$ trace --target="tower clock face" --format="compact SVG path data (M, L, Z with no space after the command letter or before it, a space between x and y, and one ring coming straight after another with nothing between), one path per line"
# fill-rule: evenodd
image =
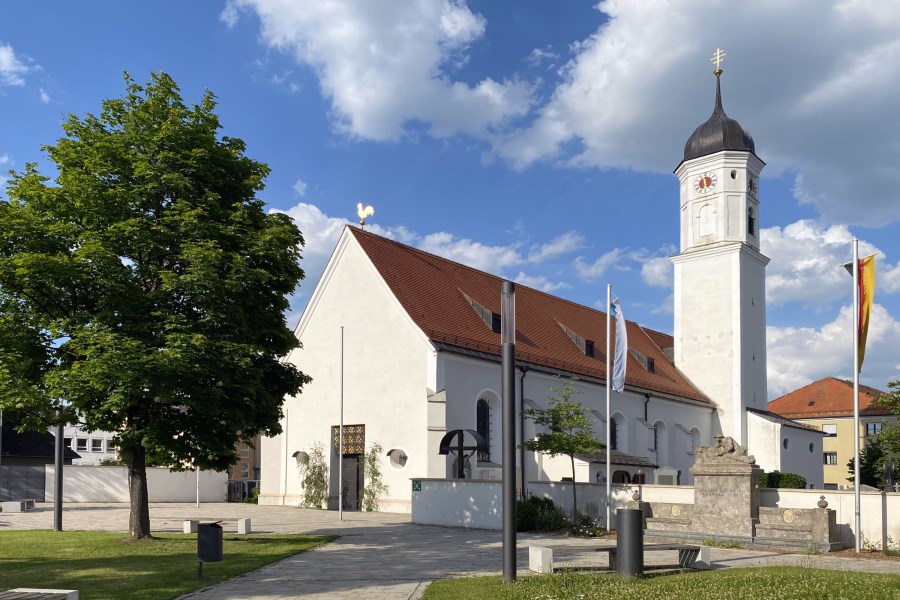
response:
M748 175L747 182L747 190L751 197L757 197L758 191L758 182L756 177L752 175Z
M705 193L711 190L715 187L717 180L716 174L711 172L705 172L696 178L694 184L695 190L700 193Z

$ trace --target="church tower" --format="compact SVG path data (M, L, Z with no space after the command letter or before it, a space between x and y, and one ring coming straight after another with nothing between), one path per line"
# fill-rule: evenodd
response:
M756 156L753 139L738 122L726 116L722 106L720 78L723 52L718 49L712 61L716 64L716 93L713 113L686 141L683 160L674 172L680 180L680 254L674 257L674 354L676 366L718 406L718 423L723 433L747 447L747 408L766 409L765 267L770 260L759 252L759 175L765 163Z

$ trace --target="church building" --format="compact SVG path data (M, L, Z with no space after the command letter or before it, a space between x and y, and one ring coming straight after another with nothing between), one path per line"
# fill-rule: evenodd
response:
M822 432L766 411L765 268L768 260L759 250L759 176L763 166L750 135L723 111L718 68L714 112L689 138L676 173L680 183L680 252L675 258L675 304L674 337L627 322L629 351L624 392L613 393L611 415L606 416L606 314L524 286L516 287L516 444L541 433L521 413L526 408L544 408L554 391L574 379L578 399L596 420L593 433L610 449L614 483L690 484L695 452L721 432L745 446L764 470L800 473L811 487L822 488ZM353 227L345 228L295 332L303 346L286 357L314 379L300 395L285 402L281 436L262 439L261 504L301 504L303 460L315 442L324 445L329 472L330 508L337 508L338 472L343 471L344 509L358 510L364 482L362 455L377 442L383 449L381 472L389 490L381 497L380 510L410 512L411 479L458 477L453 455L439 453L444 437L454 430L474 430L485 440L481 450L472 454L464 469L466 479L501 479L500 278ZM517 449L517 489L527 495L529 481L558 481L572 476L569 460ZM605 454L579 456L574 470L577 482L605 483ZM338 456L338 425L344 423L343 456ZM606 418L612 434L606 439Z

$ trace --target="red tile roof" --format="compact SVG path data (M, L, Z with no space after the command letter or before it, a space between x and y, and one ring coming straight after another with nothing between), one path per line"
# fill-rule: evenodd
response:
M853 382L832 377L826 377L774 400L768 404L769 411L791 419L805 419L827 417L853 417ZM860 385L859 394L860 415L865 416L877 416L890 414L887 410L872 408L870 404L886 393L882 391L868 386Z
M408 314L432 342L499 356L499 338L473 309L466 296L495 313L500 313L500 290L503 279L350 226L352 233ZM595 310L521 285L516 285L516 353L518 361L544 366L578 376L605 380L606 313ZM628 357L626 385L673 396L708 403L706 396L690 383L665 355L662 348L673 346L673 338L665 334L644 329L629 320L627 324L629 347L654 360L655 372L651 374L632 354ZM587 357L563 330L562 325L595 344L595 357Z

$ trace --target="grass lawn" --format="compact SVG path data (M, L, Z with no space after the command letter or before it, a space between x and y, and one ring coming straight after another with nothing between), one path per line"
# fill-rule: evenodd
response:
M516 583L505 585L500 577L462 578L435 582L426 589L424 600L532 599L539 600L610 598L617 600L662 600L686 598L692 600L726 600L839 599L900 599L900 576L825 570L801 567L766 567L649 575L642 579L623 580L612 574L565 572L549 575L521 577Z
M77 589L82 600L104 599L115 600L123 598L146 600L167 599L231 578L295 554L309 550L333 540L338 536L267 535L224 536L223 561L203 564L203 581L196 580L197 558L196 534L159 534L156 540L128 542L122 533L75 531L58 532L46 530L20 531L0 531L0 590L24 587Z

